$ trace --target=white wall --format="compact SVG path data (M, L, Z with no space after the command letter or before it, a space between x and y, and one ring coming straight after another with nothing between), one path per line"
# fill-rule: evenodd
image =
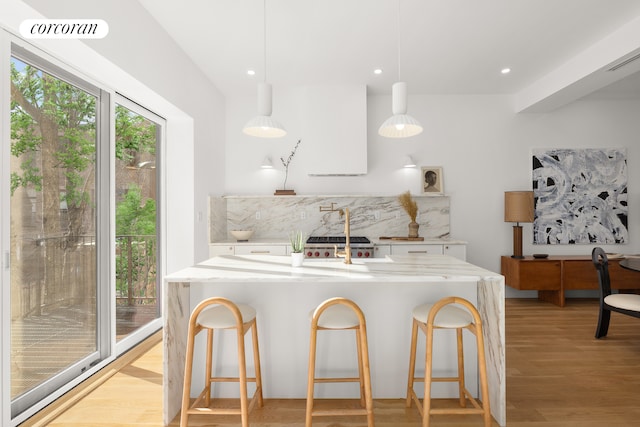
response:
M282 140L266 140L244 136L240 131L244 122L254 115L255 99L230 99L227 104L226 194L272 194L274 189L281 187L282 167L276 159L287 155L298 137L304 140L290 166L289 182L298 194L357 194L361 193L398 194L409 189L415 193L419 193L420 171L402 169L403 156L410 153L420 166L443 166L445 193L451 197L451 238L469 241L467 255L470 262L494 271L500 271L500 256L512 254L512 224L503 222L503 191L531 189L531 148L547 147L586 148L627 147L629 169L629 245L605 246L608 251L640 253L640 171L633 166L640 163L640 144L637 139L640 129L640 101L585 99L546 114L514 114L511 96L409 96L409 113L421 121L425 129L422 134L407 140L384 139L377 134L377 128L390 113L391 99L387 96L369 96L368 101L368 175L361 177L308 177L304 167L314 161L331 161L331 159L313 159L305 156L304 135L298 135L295 96L274 86L274 114L291 132ZM558 246L532 245L532 224L524 224L524 254L543 252L553 254L590 254L591 245ZM265 171L258 167L266 154L272 154L278 171Z

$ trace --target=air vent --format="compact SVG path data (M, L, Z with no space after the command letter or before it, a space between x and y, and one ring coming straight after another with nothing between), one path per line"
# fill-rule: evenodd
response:
M607 71L615 71L633 62L638 59L640 59L640 53L637 53L637 54L622 61L610 67Z

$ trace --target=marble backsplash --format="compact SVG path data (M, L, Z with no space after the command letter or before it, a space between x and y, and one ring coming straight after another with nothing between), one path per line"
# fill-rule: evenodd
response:
M336 212L320 211L333 205L335 209L349 208L351 219L351 235L375 238L383 236L407 236L410 219L398 201L397 196L236 196L210 197L209 210L209 242L217 242L233 240L228 230L251 229L254 233L251 239L287 239L290 232L294 230L301 230L308 235L320 236L333 235L342 235L344 230L344 219ZM445 196L413 196L418 206L419 236L429 239L449 239L450 228L449 213L450 199Z

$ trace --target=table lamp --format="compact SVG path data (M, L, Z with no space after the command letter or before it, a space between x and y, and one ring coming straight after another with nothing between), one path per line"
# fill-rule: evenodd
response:
M505 191L504 208L504 221L517 223L513 227L513 253L512 258L521 259L525 257L522 254L522 229L521 222L531 223L534 219L534 198L533 191Z

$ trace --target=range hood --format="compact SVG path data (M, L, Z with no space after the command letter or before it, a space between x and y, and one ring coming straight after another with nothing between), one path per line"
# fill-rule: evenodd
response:
M303 113L302 127L304 143L313 161L308 168L308 176L358 176L367 174L367 112L366 85L350 85L348 86L308 86L304 88L302 107Z

